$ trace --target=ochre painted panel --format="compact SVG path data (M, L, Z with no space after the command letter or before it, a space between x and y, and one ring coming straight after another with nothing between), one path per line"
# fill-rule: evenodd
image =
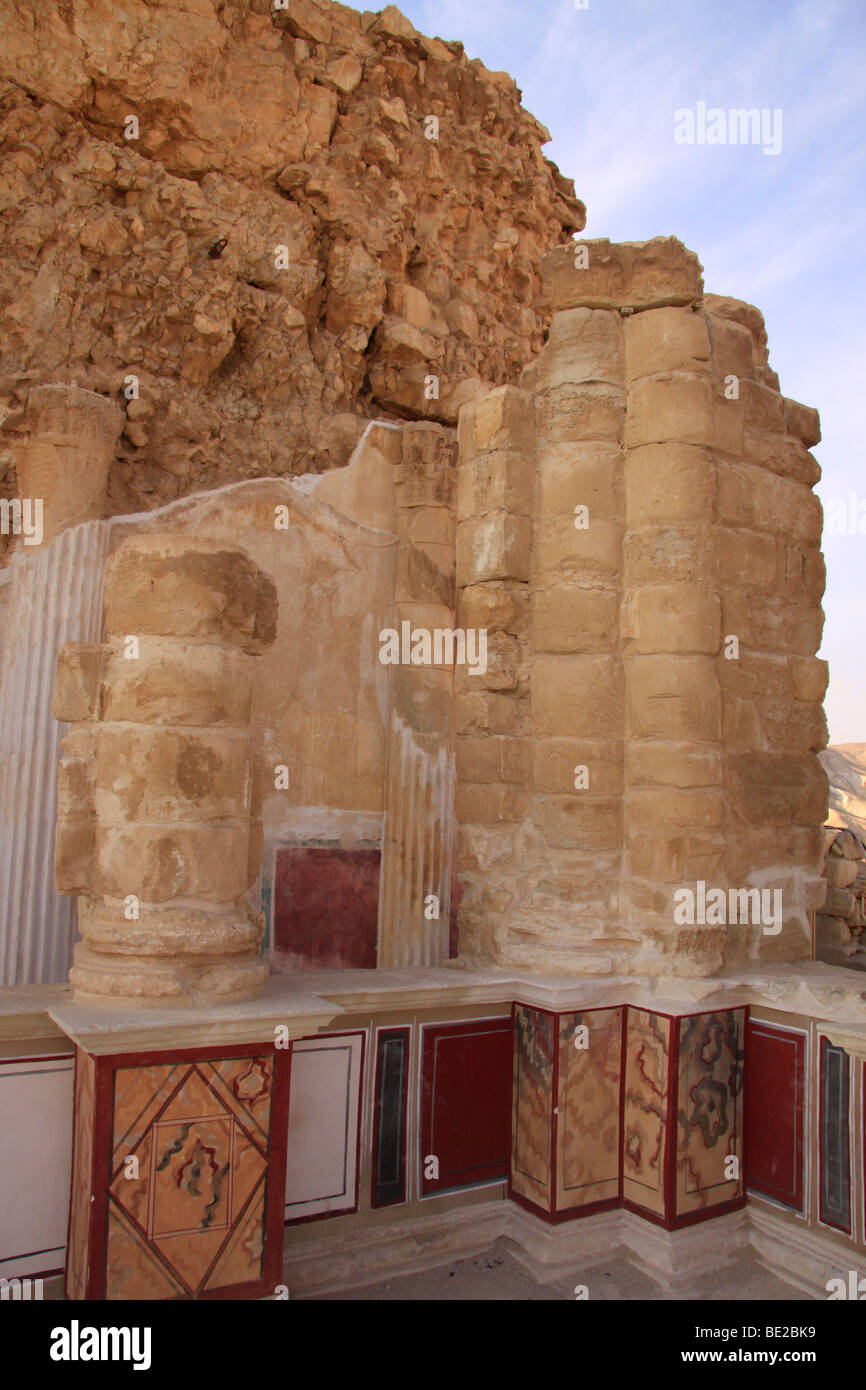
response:
M560 1211L619 1198L621 1098L622 1007L559 1015L559 1041L556 1210Z
M624 1108L623 1113L623 1196L627 1200L662 1217L666 1216L665 1197L665 1167L669 1096L669 1062L672 1019L629 1006L627 1013Z
M677 1114L676 1215L680 1217L741 1199L745 1191L743 1167L743 1072L745 1033L745 1009L739 1008L680 1018L679 1023Z
M556 1019L554 1015L518 1004L514 1010L514 1062L512 1116L512 1154L510 1184L512 1192L548 1211L553 1208L552 1175L552 1124L554 1056Z

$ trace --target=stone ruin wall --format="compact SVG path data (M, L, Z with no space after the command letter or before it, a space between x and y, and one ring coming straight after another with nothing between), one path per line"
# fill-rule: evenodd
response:
M319 0L290 0L285 11L264 0L179 0L173 5L85 0L46 6L0 0L0 139L5 170L0 195L0 308L5 323L0 355L0 496L14 497L30 386L68 382L101 393L123 409L122 431L108 479L108 515L146 510L189 493L243 478L287 475L345 465L369 417L425 418L454 426L460 405L479 391L514 378L541 346L548 317L538 303L538 263L545 252L584 226L584 210L570 182L540 153L549 133L523 108L513 79L467 59L461 44L425 38L391 5L378 15ZM139 120L138 139L124 138L128 115ZM130 373L138 378L138 398L125 398ZM424 388L431 373L439 379L438 400ZM427 138L429 116L439 119L438 140ZM286 248L288 268L275 266L279 246Z
M827 883L826 897L816 918L816 958L829 964L842 965L866 970L866 847L859 835L850 828L826 827L824 834L824 877Z
M828 741L822 706L828 668L816 656L822 629L821 505L811 489L821 473L808 448L820 439L817 412L783 397L768 360L763 319L751 305L704 294L698 259L672 238L637 244L591 241L551 252L541 268L554 313L548 343L519 386L502 388L461 411L457 560L460 621L489 628L495 658L486 677L461 675L455 709L462 880L461 947L467 956L547 971L703 975L765 961L810 958L810 913L824 898L821 870L828 781L816 754ZM766 934L759 925L676 925L674 891L702 881L711 887L782 890L782 930Z
M250 714L250 742L291 765L290 794L262 805L263 838L276 838L314 806L376 820L384 858L379 964L436 964L448 951L416 928L432 874L445 902L460 899L461 959L559 973L708 975L758 962L809 957L809 914L819 903L826 779L814 754L827 743L821 706L827 666L818 660L823 584L815 411L784 398L769 364L762 316L748 304L704 294L697 258L672 239L616 246L596 241L550 251L583 212L537 149L538 125L517 107L512 81L466 61L459 46L419 37L391 7L378 17L296 1L286 16L200 4L194 14L211 68L180 58L171 100L159 96L169 79L87 6L44 17L54 43L40 47L12 20L21 44L9 129L55 130L43 169L67 192L11 208L13 257L32 226L33 258L13 306L11 355L24 354L5 378L19 491L55 458L96 492L59 499L64 523L89 517L86 595L31 671L12 673L7 642L5 687L46 714L52 661L63 639L97 641L98 573L124 537L153 530L239 543L279 589L280 624ZM422 92L463 92L464 138L432 143L409 121L391 182L421 176L419 160L455 158L445 188L404 203L402 230L382 231L382 197L367 207L356 183L355 102L366 102L366 133L409 105L409 66ZM377 625L446 627L486 629L490 662L484 675L400 667L376 671ZM679 927L671 920L674 889L704 879L710 886L781 886L786 918L778 936L747 927ZM241 106L225 99L225 137L213 140L207 93L217 81L240 101L250 54L272 53L258 80L284 84L255 131L239 129ZM286 476L344 465L368 412L431 418L375 431L345 467L303 481L291 499L299 524L278 552L269 516ZM52 555L35 589L23 577L31 557L19 545L15 578L0 595L10 621L64 590L81 557ZM298 112L336 102L330 142L307 133L287 199L283 109L290 70L299 84ZM190 338L215 316L214 283L229 301L279 313L211 357ZM314 278L248 283L290 214ZM275 370L271 347L287 353L286 306L292 295L310 310L300 331L317 374ZM139 92L143 152L123 141L120 92ZM213 259L204 232L204 214L232 208L229 242ZM188 201L199 210L183 232L136 239L149 214L163 227ZM382 291L363 351L352 347L372 277ZM151 352L140 401L123 401L122 374ZM334 270L343 251L359 272L354 300ZM117 248L88 245L92 227L122 229ZM424 402L423 378L444 365L442 398ZM81 869L80 840L69 834L70 892ZM507 207L527 218L513 238L499 235ZM354 393L328 397L326 361ZM32 820L28 786L20 786L12 819ZM321 628L340 614L342 636L324 649ZM178 193L149 204L135 180ZM87 448L106 466L98 488L88 473ZM17 726L7 718L1 746L14 758ZM457 856L450 805L456 751ZM464 304L474 305L478 335L465 333ZM301 681L281 681L280 671L300 659ZM73 145L81 156L75 177L62 177ZM327 593L321 617L300 594ZM524 188L504 151L533 176ZM170 241L179 259L154 272Z

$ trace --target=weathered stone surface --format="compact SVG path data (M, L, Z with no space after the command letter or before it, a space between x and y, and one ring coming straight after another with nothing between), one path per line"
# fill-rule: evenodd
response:
M622 388L605 382L580 384L564 382L538 398L537 411L537 428L539 441L547 445L603 441L620 442L625 420L625 402Z
M471 459L479 454L500 449L532 449L535 443L534 428L534 401L531 393L511 386L503 386L476 399L461 409L458 430L461 461Z
M533 299L542 255L585 225L585 212L570 183L540 152L548 133L522 106L513 80L468 60L461 45L424 38L392 5L374 22L347 7L302 0L280 9L263 1L229 7L204 0L176 7L129 0L121 12L107 0L73 0L59 9L0 4L5 235L0 261L0 299L6 327L0 401L17 457L18 425L33 378L69 383L101 394L124 426L108 479L108 513L135 512L228 481L344 465L366 419L381 413L456 423L458 407L473 391L510 381L540 348L549 314ZM439 397L424 392L429 373L439 375ZM139 120L138 138L125 138L130 114ZM428 115L439 119L438 139L429 138ZM130 373L137 378L137 395L124 395ZM15 492L14 466L2 493Z
M818 411L786 397L783 401L785 426L789 433L794 435L809 449L820 442L821 438L820 420Z
M42 538L46 542L62 529L104 515L108 476L125 416L118 406L103 396L74 386L45 385L33 387L27 397L25 422L26 440L19 457L17 472L18 491L22 497L40 499L43 505Z
M733 808L742 820L753 825L774 825L820 823L826 817L827 797L827 778L819 762L814 757L790 757L754 751L748 754L731 756L729 760L729 789Z
M103 894L123 899L132 893L151 903L168 902L176 898L197 898L216 903L233 903L247 888L248 825L207 827L184 825L170 828L149 825L117 827L101 823L97 824L94 886Z
M534 601L533 644L536 652L561 653L611 649L617 645L619 596L615 590L585 587L558 583L553 587L538 592Z
M843 889L850 888L857 878L859 870L859 862L839 857L828 856L825 867L825 875L830 886L835 889ZM824 910L829 911L829 907Z
M164 639L143 637L140 641L138 659L128 659L118 651L109 651L106 660L102 700L102 717L107 721L179 725L245 727L250 718L252 678L251 659L240 651L207 645L196 646Z
M580 848L595 851L609 850L618 847L622 840L621 804L617 801L603 801L596 798L583 799L578 794L568 797L540 797L535 804L535 818L548 845L562 849Z
M95 813L105 825L154 820L181 821L189 818L201 821L243 819L250 815L251 775L248 741L243 734L204 732L187 733L169 728L133 729L122 727L100 729L96 754Z
M622 321L619 315L611 311L577 308L557 311L553 316L547 342L537 362L534 385L535 391L542 393L564 383L606 382L617 385L623 381L624 370Z
M622 744L614 741L545 738L534 742L532 762L532 785L535 792L550 794L572 794L593 800L599 797L621 796L623 788ZM574 786L578 778L581 784L579 789Z
M721 604L717 595L699 591L688 585L672 586L657 585L638 591L635 601L636 627L634 650L644 652L717 653L720 645Z
M631 447L672 441L695 445L712 445L714 441L713 428L713 395L708 381L693 374L667 374L667 375L639 381L629 392L625 443Z
M678 738L716 741L720 735L721 700L715 664L709 656L675 655L642 655L629 658L627 664L627 680L630 733L636 737L668 739L675 733Z
M80 943L70 979L77 994L138 1002L150 1000L189 1004L208 997L243 998L262 989L268 968L257 956L263 928L243 901L261 866L263 845L261 768L253 764L247 727L251 710L250 657L237 650L238 644L257 652L274 640L277 614L276 590L242 549L176 535L129 537L109 560L105 578L106 628L119 628L117 645L70 644L61 655L54 713L76 721L64 740L59 785L55 878L59 891L80 894ZM137 618L143 635L122 633Z
M512 579L525 580L529 578L531 554L531 524L528 518L513 516L503 510L469 521L458 524L457 542L457 582L461 585L470 585L485 580Z
M704 313L710 337L714 373L724 382L726 378L735 377L738 382L753 378L755 370L755 343L749 328L740 323L715 314ZM704 301L705 311L709 302L715 300L716 296L706 295Z
M545 656L536 657L532 675L532 694L536 735L594 739L618 736L622 715L622 686L617 663L608 656Z
M754 363L760 367L765 367L768 361L767 342L767 334L762 312L746 302L729 297L708 293L703 296L703 309L715 319L726 320L739 325L748 332L752 340L752 355Z
M527 451L501 450L474 458L461 465L458 471L457 492L458 515L463 519L502 509L516 515L531 515L534 509L536 463L534 453Z
M276 625L276 592L272 581L266 579L241 548L178 536L142 536L126 539L108 561L106 577L105 626L109 636L136 634L200 639L232 644L252 653L269 646L274 640Z
M710 341L706 319L689 308L675 308L670 307L650 310L629 316L624 321L626 381L630 382L659 373L680 372L710 374Z
M702 288L701 267L696 256L673 237L658 237L646 242L612 243L605 239L590 240L559 247L544 258L541 264L542 281L547 299L556 310L584 307L606 309L659 307L692 303L701 296ZM576 252L582 247L586 247L588 264L584 270L575 267Z
M818 701L823 700L829 677L829 667L825 660L814 657L791 656L789 660L793 694L797 700Z
M51 713L53 718L60 721L69 722L94 720L99 718L102 678L107 654L101 644L79 643L68 643L62 648L59 654Z
M577 507L586 507L590 521L597 517L618 518L622 511L622 452L616 443L567 443L545 446L538 451L538 518L569 517L574 519Z
M626 758L628 780L631 787L643 784L664 785L684 788L718 786L722 783L722 765L721 750L711 746L670 742L644 742L633 740L628 744Z
M712 519L715 499L715 469L709 451L688 444L667 442L650 444L630 449L625 456L624 469L629 525L638 526L650 523L673 524L680 520L708 521Z

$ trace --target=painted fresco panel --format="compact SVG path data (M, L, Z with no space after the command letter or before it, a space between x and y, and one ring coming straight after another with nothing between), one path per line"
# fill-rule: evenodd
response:
M494 1017L483 1021L467 1021L422 1028L421 1149L421 1191L423 1196L507 1179L511 1082L511 1019ZM438 1160L438 1177L427 1176L425 1158L434 1157Z
M277 853L274 895L274 952L283 968L303 970L364 968L375 969L377 962L379 883L381 854L378 849L347 850L323 847L280 848Z
M514 1010L514 1048L512 1114L512 1151L510 1181L512 1191L548 1211L553 1207L552 1106L556 1017L550 1013L517 1004Z
M746 1175L749 1190L764 1195L797 1211L802 1211L804 1190L804 1112L806 1077L806 1035L751 1017L747 1027L747 1084L745 1090Z
M669 1078L669 1061L672 1020L664 1016L629 1007L627 1011L624 1106L623 1113L623 1195L625 1199L661 1217L665 1216L665 1153L668 1128Z
M623 1008L559 1015L559 1043L556 1207L559 1211L618 1199L621 1149L621 1065Z
M745 1031L745 1009L739 1008L680 1018L679 1025L677 1112L676 1213L680 1217L740 1199L744 1196L743 1107L743 1074ZM727 1176L734 1169L737 1177Z
M360 1111L360 1095L364 1034L353 1033L344 1035L322 1035L294 1043L292 1055L292 1087L289 1113L285 1203L286 1221L354 1210L357 1206L357 1170Z
M373 1208L404 1202L406 1198L407 1101L409 1056L409 1028L381 1029L377 1034L374 1109L373 1173L371 1198Z
M8 1279L26 1277L61 1269L65 1261L70 1182L74 1063L71 1053L60 1056L0 1060L0 1189L4 1195L0 1207L0 1277Z
M822 1036L820 1040L819 1095L819 1219L825 1224L847 1233L851 1232L851 1195L849 1138L850 1060L847 1053Z
M275 1063L272 1055L138 1067L120 1067L115 1071L105 1293L108 1299L197 1297L235 1283L255 1283L263 1277L264 1193L268 1162L268 1131Z

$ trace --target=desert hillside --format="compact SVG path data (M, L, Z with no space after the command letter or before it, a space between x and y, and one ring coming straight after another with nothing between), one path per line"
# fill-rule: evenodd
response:
M819 755L830 782L828 824L848 827L866 839L866 742L830 746Z

